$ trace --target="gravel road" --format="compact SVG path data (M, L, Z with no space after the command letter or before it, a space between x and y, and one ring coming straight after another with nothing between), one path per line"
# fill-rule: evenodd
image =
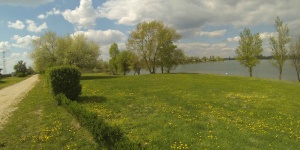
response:
M33 75L33 76L23 81L13 85L0 90L0 130L2 129L2 125L6 122L12 112L17 109L17 105L29 91L34 87L38 80L38 75Z

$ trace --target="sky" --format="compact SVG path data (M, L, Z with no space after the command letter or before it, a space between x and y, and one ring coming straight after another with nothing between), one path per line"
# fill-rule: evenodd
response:
M240 34L245 28L249 28L253 34L258 32L263 40L264 55L270 55L269 36L274 36L276 32L274 26L276 17L279 16L283 21L289 27L291 36L297 38L300 34L300 17L299 12L300 0L25 0L0 0L0 68L3 68L3 51L5 51L6 73L14 72L13 67L19 60L25 61L27 66L32 66L33 62L30 58L32 47L31 41L42 35L47 31L55 31L59 36L72 35L82 33L90 40L94 41L100 45L101 57L104 60L109 60L109 48L112 43L116 42L121 50L127 49L125 45L128 39L130 32L135 29L137 24L146 21L158 20L163 22L167 26L175 28L182 37L176 44L178 47L183 49L186 55L203 57L212 55L224 57L234 57Z

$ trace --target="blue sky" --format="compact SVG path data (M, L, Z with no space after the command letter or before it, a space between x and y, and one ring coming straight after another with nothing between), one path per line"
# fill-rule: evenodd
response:
M253 34L259 32L263 41L264 55L270 55L270 46L268 43L268 37L275 35L274 22L277 15L288 25L292 37L296 37L300 35L299 0L214 0L25 0L0 0L0 49L1 53L0 64L1 69L3 65L2 51L5 51L6 59L6 72L9 73L13 71L13 66L18 60L22 60L26 62L28 67L32 65L32 61L29 56L32 51L31 40L37 38L46 31L53 31L60 35L84 33L89 40L93 40L100 44L101 58L105 60L109 59L108 51L110 44L114 42L118 43L120 49L126 49L125 45L130 31L134 29L137 24L143 21L160 20L166 25L173 27L182 35L182 39L177 42L178 47L182 48L187 55L200 57L213 55L225 57L235 57L234 51L237 46L240 32L246 27L250 29Z

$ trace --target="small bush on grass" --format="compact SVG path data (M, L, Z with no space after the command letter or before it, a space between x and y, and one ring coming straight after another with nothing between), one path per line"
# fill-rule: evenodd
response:
M102 145L104 145L110 149L133 149L131 150L139 149L143 149L140 144L137 144L132 142L127 138L125 136L122 132L120 128L116 126L110 126L106 123L105 123L103 119L99 117L97 113L93 112L91 112L85 109L75 101L73 101L69 100L66 96L62 94L59 94L54 98L58 101L59 105L63 106L68 111L75 116L80 124L85 127L92 133L93 137L97 143L101 146Z
M70 66L62 66L58 67L53 67L46 71L47 78L49 83L53 94L56 95L60 94L61 93L65 95L68 98L72 100L77 100L79 96L81 93L82 88L80 84L80 80L81 74L78 68Z

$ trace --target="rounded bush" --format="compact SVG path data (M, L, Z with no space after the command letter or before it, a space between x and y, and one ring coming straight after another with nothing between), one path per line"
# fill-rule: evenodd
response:
M72 100L77 100L79 96L81 93L82 88L80 82L81 73L77 67L69 66L61 66L57 67L53 67L47 70L47 71L46 75L52 91L54 95L63 94L68 98Z

